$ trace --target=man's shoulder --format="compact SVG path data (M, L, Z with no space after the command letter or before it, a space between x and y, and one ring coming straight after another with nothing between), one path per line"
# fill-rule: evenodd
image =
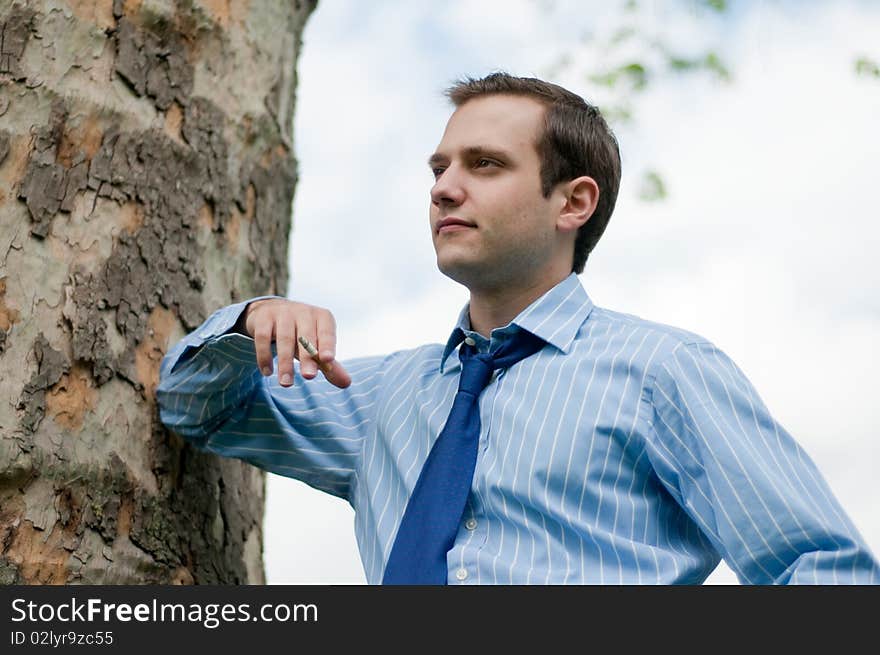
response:
M682 347L705 344L711 346L712 342L701 334L673 325L644 318L638 315L614 310L595 305L584 327L583 335L605 336L610 339L618 340L622 339L632 344L653 344L651 348L654 360L661 360Z

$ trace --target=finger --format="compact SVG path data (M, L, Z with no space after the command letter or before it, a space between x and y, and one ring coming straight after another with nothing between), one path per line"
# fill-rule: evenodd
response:
M273 367L271 347L272 339L274 335L274 319L271 315L267 316L260 314L254 318L254 328L253 332L254 336L257 364L263 376L267 377L271 375L273 371Z
M328 381L332 384L340 388L347 388L351 383L351 376L339 361L334 359L328 362L322 362L321 369Z
M318 351L318 360L325 363L332 362L335 357L336 341L336 326L334 316L328 311L318 314L316 327L317 333L317 338L315 345Z
M333 384L341 388L347 388L351 383L351 377L341 363L337 362L332 356L328 361L321 359L316 359L318 352L312 344L306 339L301 334L298 338L306 357L310 358L324 374L327 379Z
M342 375L337 375L333 378L338 382L347 386L350 382L350 375L346 380L347 371L334 359L329 357L327 361L318 358L318 351L310 342L303 337L299 337L300 342L307 353L316 362L317 366L325 375L329 380L335 367L341 367Z
M319 365L327 380L336 386L342 388L347 388L351 383L351 377L342 364L335 360L336 340L336 324L332 312L324 311L319 314L317 322L317 329L318 335L317 339L318 359Z
M302 346L303 357L311 357L320 368L321 362L317 360L317 355L318 353L313 344L304 335L300 334L297 338L297 342Z
M275 333L276 331L275 339L278 358L278 378L281 385L287 387L291 386L294 382L294 355L295 341L294 326L280 319L276 323Z
M306 339L307 343L312 344L314 340L314 325L300 324L302 326L297 331L297 341L296 345L299 361L300 359L300 372L305 379L311 379L316 376L318 368L317 362L300 341L301 338Z

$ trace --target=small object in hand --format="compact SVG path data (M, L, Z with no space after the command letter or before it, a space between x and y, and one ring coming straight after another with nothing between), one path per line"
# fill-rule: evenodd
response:
M332 370L332 363L323 362L318 357L318 350L304 337L299 335L298 341L308 353L311 356L315 359L319 368L326 374Z
M298 339L299 342L308 353L313 357L317 357L318 353L317 349L303 336L299 336Z

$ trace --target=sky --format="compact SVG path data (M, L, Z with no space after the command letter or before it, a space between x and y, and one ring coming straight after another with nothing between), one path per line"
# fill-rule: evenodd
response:
M873 257L880 247L876 162L880 153L880 79L855 75L854 62L861 55L880 61L880 3L851 1L779 2L766 0L740 1L720 19L693 0L642 2L637 27L686 53L712 47L729 62L734 79L726 84L708 75L662 77L637 99L633 122L611 122L622 146L623 176L615 214L580 278L595 304L690 330L712 340L742 368L774 415L808 452L875 554L880 556L880 442L876 437L880 416L875 387L880 331L880 273ZM337 359L381 354L426 343L446 341L468 292L437 270L428 221L431 174L425 160L439 142L451 109L441 91L462 76L478 77L498 69L559 83L598 105L614 99L586 76L590 63L607 61L609 38L621 24L617 3L538 0L449 1L443 4L391 1L321 0L303 32L294 138L300 173L293 209L288 297L330 309L337 320ZM365 579L355 543L351 506L295 480L268 473L263 557L268 584L363 584ZM644 170L660 170L668 196L650 204L638 199ZM723 562L707 583L738 584Z

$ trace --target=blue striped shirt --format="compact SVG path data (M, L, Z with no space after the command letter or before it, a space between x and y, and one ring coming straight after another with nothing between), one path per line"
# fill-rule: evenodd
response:
M529 330L548 343L536 354L497 374L480 397L481 431L474 481L457 538L447 557L450 584L701 584L723 558L743 583L774 584L878 583L880 566L809 456L771 415L740 369L716 346L693 333L594 306L573 272L487 339L470 329L466 304L448 342L343 362L353 381L345 390L331 385L321 376L286 389L257 371L253 339L229 332L247 303L221 309L170 351L163 361L158 393L162 422L198 447L228 457L235 457L346 499L355 510L355 533L368 583L379 583L402 515L424 462L451 409L460 371L457 346L469 335L481 351L493 349L519 329Z

